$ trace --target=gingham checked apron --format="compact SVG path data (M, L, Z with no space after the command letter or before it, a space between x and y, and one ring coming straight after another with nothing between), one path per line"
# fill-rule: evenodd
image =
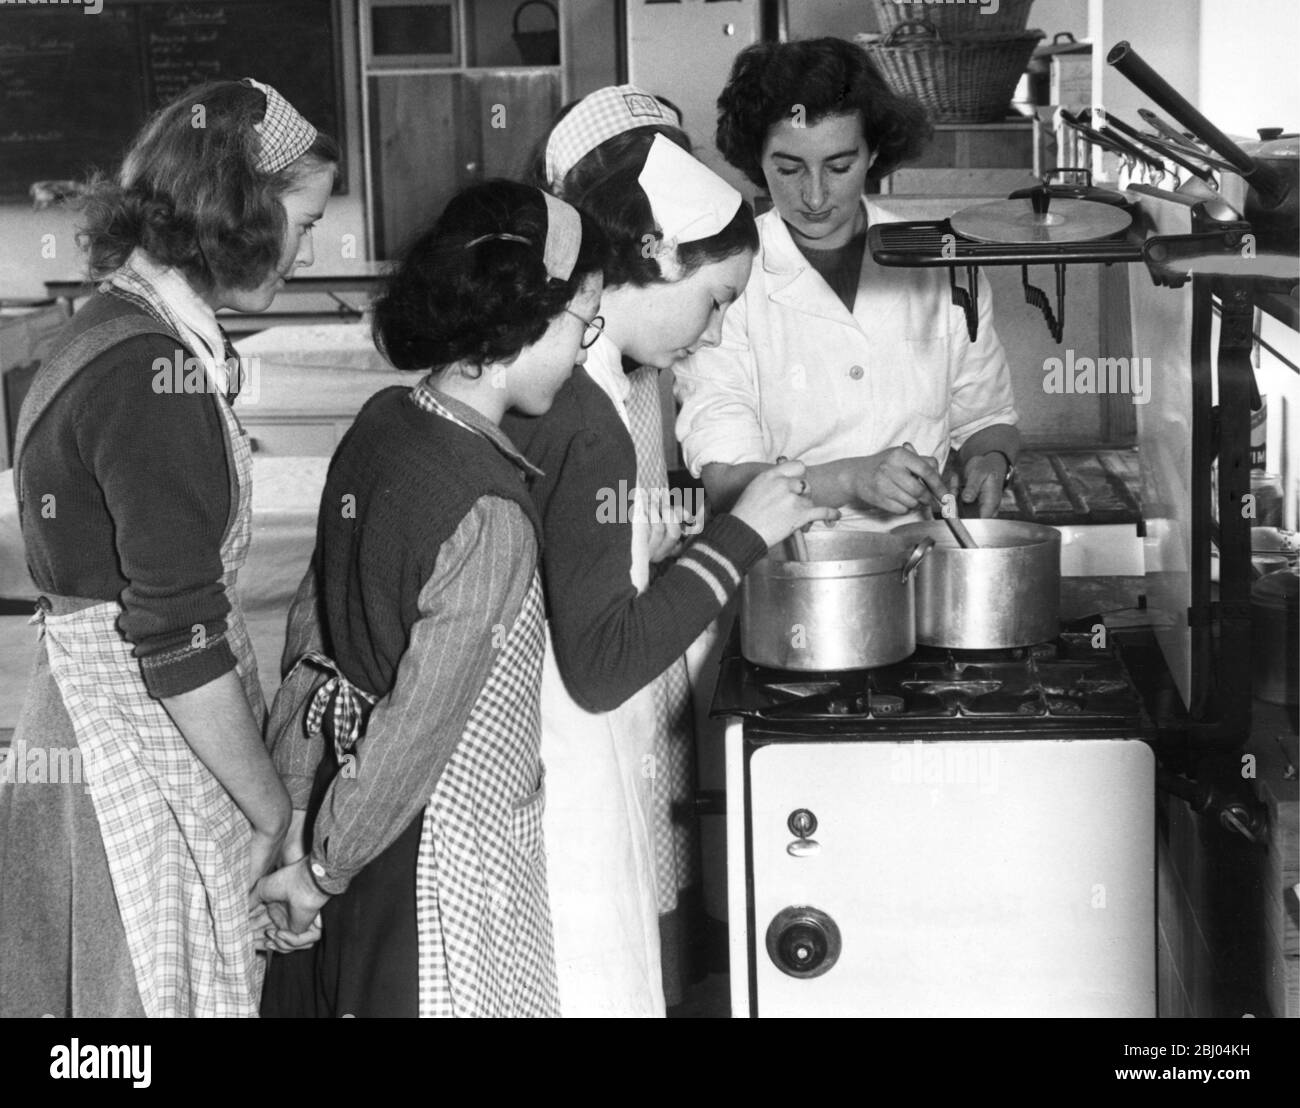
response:
M536 572L519 614L466 725L465 732L443 772L424 812L416 870L416 894L419 971L420 1017L536 1017L560 1015L542 828L545 793L536 692L541 680L544 619L540 579Z
M116 627L121 604L43 596L37 616L52 672L74 729L103 842L143 1009L147 1016L256 1016L262 964L256 957L246 896L250 825L224 788L194 755L161 703L148 694L133 649ZM246 437L223 395L214 396L226 434L232 471L231 512L221 546L222 582L232 603L225 634L236 659L238 675L257 724L264 724L265 709L252 650L235 592L238 568L244 563L251 534L251 457ZM64 385L97 353L134 334L163 332L160 323L132 318L90 330L48 364L24 407L15 449L16 470L27 433Z
M693 810L695 767L693 705L685 655L675 660L652 684L656 716L654 756L652 827L660 914L666 914L676 908L679 890L695 884L698 879L698 847L695 820L674 815ZM647 366L630 375L631 391L627 403L630 428L636 453L638 486L649 489L668 489L668 478L663 446L663 421L657 369Z

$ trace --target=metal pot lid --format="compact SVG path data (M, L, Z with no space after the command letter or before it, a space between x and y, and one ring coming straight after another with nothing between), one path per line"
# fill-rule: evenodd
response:
M1033 58L1042 58L1062 54L1092 52L1092 44L1088 42L1078 42L1070 31L1056 33L1052 43L1039 46L1033 52Z
M1088 200L1055 200L1047 212L1037 213L1028 199L1016 199L976 205L960 210L949 218L952 229L960 235L978 242L997 243L1045 243L1091 241L1107 238L1127 229L1132 221L1131 216L1111 205Z
M1276 607L1289 609L1300 608L1300 568L1284 568L1265 574L1251 586L1251 601L1270 607Z

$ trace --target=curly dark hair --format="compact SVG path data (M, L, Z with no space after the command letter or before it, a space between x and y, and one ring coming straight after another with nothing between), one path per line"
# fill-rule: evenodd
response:
M637 181L656 135L661 135L691 153L691 141L681 129L662 124L652 124L625 131L606 140L579 160L558 184L546 180L544 157L546 138L538 145L525 178L553 192L593 216L607 236L610 246L605 275L606 285L643 287L664 282L652 247L664 237L655 222L648 199ZM758 235L751 208L743 200L734 217L723 230L709 238L678 244L677 255L684 277L709 264L758 248ZM571 103L561 111L551 129L574 107Z
M258 287L280 258L286 219L279 198L307 173L339 162L339 150L334 138L320 133L311 148L283 170L268 174L256 168L261 142L254 128L266 112L266 96L261 90L238 81L213 81L193 88L157 112L142 129L124 159L116 182L101 175L91 180L85 198L85 220L77 238L88 251L91 274L98 277L114 271L138 246L160 264L179 268L197 289Z
M572 274L566 281L549 276L542 262L548 223L546 199L537 188L506 180L493 180L472 186L455 195L432 226L420 232L408 246L374 306L373 333L377 346L398 369L437 369L461 362L480 367L513 360L524 348L540 339L554 318L564 310L588 277L603 272L607 243L597 223L580 211L582 240ZM472 240L491 234L510 234L529 241L495 238L469 245Z
M913 98L894 93L864 50L848 40L829 37L785 43L760 43L742 50L735 60L728 82L718 100L717 147L729 163L744 173L759 189L768 189L761 167L762 148L772 126L792 117L796 105L802 106L804 122L811 126L827 116L859 112L866 145L876 157L867 177L876 181L921 154L934 131L923 107Z

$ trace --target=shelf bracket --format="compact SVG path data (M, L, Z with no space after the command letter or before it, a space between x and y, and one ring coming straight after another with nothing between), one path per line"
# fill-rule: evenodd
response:
M1055 342L1061 343L1063 334L1064 320L1065 263L1058 263L1054 265L1055 277L1055 313L1046 292L1030 284L1029 279L1028 266L1022 266L1022 283L1027 304L1040 310L1045 318L1050 333Z
M960 307L964 313L968 334L971 342L975 342L978 332L978 266L966 266L968 290L957 283L956 266L948 266L950 281L952 305Z

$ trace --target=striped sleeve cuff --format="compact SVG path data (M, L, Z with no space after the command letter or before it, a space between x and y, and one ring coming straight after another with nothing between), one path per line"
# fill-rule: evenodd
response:
M181 695L206 685L236 667L236 659L223 630L208 640L203 647L180 647L161 653L147 655L139 659L144 683L149 694L158 699Z
M712 591L720 606L725 604L746 572L768 552L761 537L751 527L732 515L724 514L713 519L698 538L678 558L677 565L698 575Z

